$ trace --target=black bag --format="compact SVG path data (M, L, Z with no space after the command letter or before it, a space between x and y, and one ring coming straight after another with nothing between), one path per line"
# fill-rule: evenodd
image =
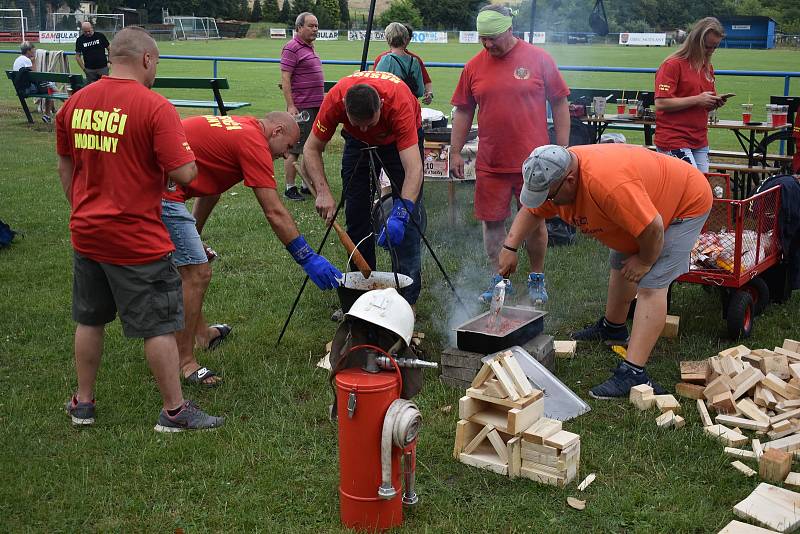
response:
M13 242L14 238L18 233L10 228L9 225L0 220L0 249L7 247Z
M18 95L23 96L23 93L29 88L32 83L29 74L32 70L30 67L23 67L16 72L14 79L14 86Z
M414 64L414 57L410 55L411 59L408 70L404 67L403 63L397 56L393 54L389 54L392 59L398 63L403 74L402 78L411 91L413 95L417 96L419 89L416 79L410 72Z
M597 0L590 16L590 26L595 33L599 36L606 36L609 32L609 28L604 6L602 0Z

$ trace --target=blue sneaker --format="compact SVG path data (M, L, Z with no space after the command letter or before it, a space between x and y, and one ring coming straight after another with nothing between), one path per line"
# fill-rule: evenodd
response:
M572 340L583 341L601 341L607 345L611 346L616 345L627 346L629 339L628 331L625 325L616 328L608 326L605 320L605 317L601 317L596 323L574 333L570 336Z
M645 370L638 371L624 361L619 363L617 367L612 370L612 376L600 385L596 386L589 391L591 397L597 399L612 399L624 397L628 397L631 388L638 385L645 384L653 388L654 394L659 395L666 394L666 391L658 384L652 381Z
M72 424L75 426L89 426L94 424L95 420L95 403L94 399L90 402L79 402L74 394L67 402L65 406L66 413L71 417Z
M528 286L528 294L533 304L545 304L548 300L548 296L545 284L544 273L529 273L527 284Z
M494 274L492 278L490 283L488 289L479 296L479 301L486 303L491 303L493 292L495 287L499 282L503 280L502 276L498 274ZM506 287L506 295L513 294L513 288L511 282L509 281Z

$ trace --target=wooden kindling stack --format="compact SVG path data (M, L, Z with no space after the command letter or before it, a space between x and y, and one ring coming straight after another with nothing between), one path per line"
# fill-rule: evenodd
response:
M459 462L513 477L524 477L539 482L563 487L577 477L580 455L580 436L563 430L561 422L543 417L544 399L542 391L533 388L511 351L505 351L484 364L459 402L459 414L453 455Z
M800 479L800 475L791 472L792 455L800 455L800 342L785 338L782 348L751 350L743 345L729 348L706 360L700 361L681 362L681 383L675 387L678 394L695 400L705 432L725 444L725 453L735 459L734 467L748 475L756 474L752 469L742 469L741 460L757 462L760 477L768 481L790 483ZM744 434L748 431L755 432L755 440ZM742 448L751 443L751 450Z

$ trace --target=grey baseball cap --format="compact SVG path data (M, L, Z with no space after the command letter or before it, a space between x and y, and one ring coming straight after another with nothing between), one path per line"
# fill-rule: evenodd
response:
M520 200L523 205L529 208L537 208L546 201L550 185L567 174L571 161L571 154L566 148L556 145L544 145L534 149L522 165L523 177L523 187L520 194Z

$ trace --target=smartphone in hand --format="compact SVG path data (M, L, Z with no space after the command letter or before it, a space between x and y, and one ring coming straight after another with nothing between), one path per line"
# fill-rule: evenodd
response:
M726 93L724 94L718 95L721 99L725 100L725 101L730 98L736 96L736 94L734 93Z

